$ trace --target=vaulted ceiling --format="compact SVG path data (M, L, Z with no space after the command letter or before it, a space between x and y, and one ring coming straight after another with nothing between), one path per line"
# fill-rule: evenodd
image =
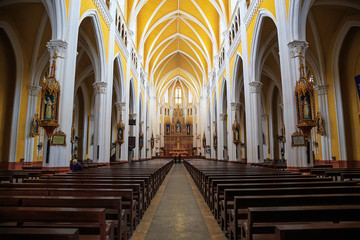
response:
M191 89L196 95L200 95L199 91L206 82L209 71L211 71L213 63L213 56L217 54L221 43L221 33L220 24L227 25L229 16L229 0L129 0L127 3L127 21L131 29L136 29L134 40L139 53L142 57L143 66L151 84L157 89L157 93L161 95L172 82L181 81Z

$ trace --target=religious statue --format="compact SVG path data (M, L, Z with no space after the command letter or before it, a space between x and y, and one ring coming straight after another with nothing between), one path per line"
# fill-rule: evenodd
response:
M233 141L236 146L240 143L240 126L238 122L237 123L237 118L235 114L235 117L234 122L232 127L233 131Z
M122 123L118 123L117 126L117 141L120 146L121 146L124 141L124 133L125 125L121 122Z
M31 136L33 136L33 137L37 135L39 135L39 121L38 114L35 114L34 118L31 125Z
M51 99L48 96L44 102L45 106L45 108L44 119L47 120L51 120L52 118L52 107L53 103Z
M187 135L190 135L191 134L190 125L191 124L187 124Z
M317 133L323 136L324 134L325 136L324 122L322 117L320 113L321 112L317 112L316 119L316 127Z
M239 141L239 133L237 128L234 133L234 139L235 141Z
M311 107L309 103L308 97L306 96L305 95L303 102L303 118L306 119L311 119Z
M170 135L170 125L168 124L166 124L166 135Z
M180 133L181 131L181 124L179 120L176 124L176 133Z

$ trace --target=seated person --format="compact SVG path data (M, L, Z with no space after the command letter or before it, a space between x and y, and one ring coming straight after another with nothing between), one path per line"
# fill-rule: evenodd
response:
M81 165L82 164L76 161L78 160L74 159L73 158L72 163L70 166L70 171L71 169L73 173L74 172L78 171L83 170L83 166Z

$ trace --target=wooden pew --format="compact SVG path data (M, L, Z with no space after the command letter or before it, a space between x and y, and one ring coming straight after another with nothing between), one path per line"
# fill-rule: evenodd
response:
M0 218L2 222L16 222L18 227L24 226L25 227L31 226L50 227L62 227L79 228L80 235L87 234L97 229L100 240L114 239L114 233L113 224L110 222L106 222L105 217L105 208L66 208L44 207L7 207L0 207Z
M236 196L234 199L234 209L231 210L229 217L229 239L239 239L240 228L241 222L246 221L247 217L247 209L250 207L263 207L286 206L308 206L337 205L353 205L357 204L360 200L360 193L352 193L350 194L321 194L289 195L266 195L262 196L257 195L253 196Z
M292 187L270 188L256 188L250 189L252 188L244 189L225 189L224 194L224 204L221 204L220 213L221 211L221 228L226 230L228 222L229 216L229 210L234 207L233 202L235 197L239 196L274 195L303 195L310 194L308 195L315 194L333 194L360 193L360 186L333 186L329 187L325 186L316 186L314 187Z
M44 185L40 183L20 183L10 184L2 183L4 184L0 184L0 188L44 188L48 189L57 188L70 188L89 189L87 188L96 189L132 189L134 198L137 202L137 214L138 220L137 218L138 224L144 212L143 205L144 205L144 201L142 193L140 191L140 185L138 184L89 184L75 183L77 184L71 183L48 183Z
M0 196L0 206L12 206L35 207L63 207L86 208L106 208L106 220L114 219L115 236L121 236L125 239L127 239L127 221L125 212L122 208L121 201L121 197L79 197L59 196L61 197L53 196Z
M340 177L341 181L344 181L348 179L351 180L356 179L360 179L360 172L348 172L344 173L341 173Z
M206 196L210 195L209 194L214 192L213 180L214 181L224 179L224 180L229 179L248 179L269 178L313 178L317 176L313 175L309 175L289 174L253 174L255 175L247 174L242 174L238 173L237 175L221 175L209 176L205 177L204 187L203 191L206 192Z
M293 206L271 207L248 207L248 216L247 221L242 222L242 236L245 236L247 240L252 240L255 234L274 234L275 230L275 225L281 223L296 222L300 223L309 222L309 223L316 222L332 222L336 223L346 221L360 221L360 205L329 205L325 206ZM268 235L264 235L266 236L268 239Z
M127 177L93 177L85 176L81 177L79 174L79 176L63 175L59 175L55 176L44 176L40 179L45 179L48 181L54 181L55 179L64 180L76 181L80 182L95 181L101 182L102 181L108 181L113 182L111 181L131 180L141 180L145 181L145 186L147 193L148 197L148 201L149 203L155 193L154 190L155 188L153 187L149 177L131 177L133 176ZM24 182L29 182L29 180L25 180Z
M150 199L147 188L146 188L144 180L117 180L111 181L113 180L108 180L76 179L54 179L48 178L50 179L28 179L24 180L24 183L29 183L50 184L60 183L69 184L89 184L93 185L102 184L139 184L140 186L140 193L144 196L143 199L144 211L148 207L150 203Z
M216 219L220 221L220 204L227 207L222 207L223 209L228 208L228 201L233 201L234 195L231 191L227 192L226 203L224 200L225 197L224 194L225 189L232 189L236 190L236 189L259 188L280 188L285 187L283 188L290 187L319 187L326 186L330 187L335 186L356 186L358 182L354 181L348 181L344 182L334 181L316 181L312 182L288 182L268 183L264 183L258 184L259 183L238 184L217 184L217 190L214 197L214 214ZM232 205L233 207L233 202Z
M289 224L275 225L275 240L304 240L302 239L311 240L337 240L342 239L351 240L355 240L359 239L360 233L360 222L342 223L326 223L321 222L317 223L293 224Z
M47 240L51 239L56 240L79 240L79 230L76 228L18 228L10 227L8 228L0 228L0 239L5 240Z
M277 178L276 177L272 178L262 178L244 179L238 178L240 179L221 179L213 180L210 186L208 197L210 199L208 200L210 209L213 210L214 206L214 197L215 193L214 189L216 189L217 184L222 184L235 183L239 184L240 183L264 183L285 182L303 182L324 181L332 181L332 179L330 178L305 177L280 178Z
M22 196L67 196L90 197L122 197L122 209L125 209L130 227L130 234L131 236L136 226L136 218L137 206L136 202L133 197L133 191L130 189L94 189L62 188L54 188L50 189L44 188L0 188L0 196L15 196L13 195Z

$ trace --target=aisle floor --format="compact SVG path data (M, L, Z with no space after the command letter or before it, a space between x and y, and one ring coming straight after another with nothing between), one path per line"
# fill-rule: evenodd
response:
M175 164L156 195L140 224L131 239L132 240L144 239L147 240L171 240L182 240L195 239L199 240L220 239L226 239L217 224L212 214L207 211L205 202L201 202L201 196L189 176L183 164Z

